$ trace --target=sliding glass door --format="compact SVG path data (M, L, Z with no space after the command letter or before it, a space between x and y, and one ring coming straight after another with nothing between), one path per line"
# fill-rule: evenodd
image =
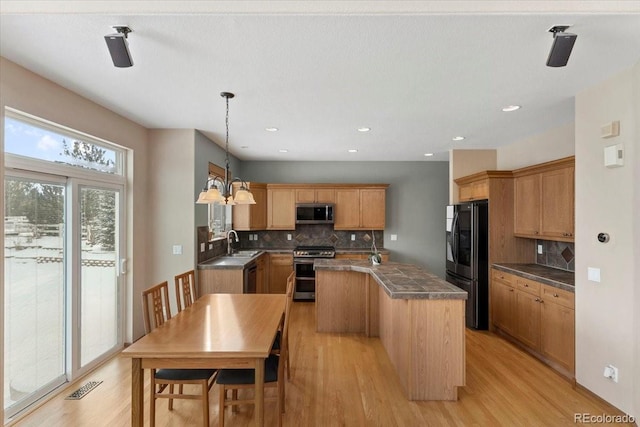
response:
M5 182L5 260L4 294L5 302L4 383L5 409L23 407L66 381L66 275L65 212L66 180L52 181L48 179L6 177Z

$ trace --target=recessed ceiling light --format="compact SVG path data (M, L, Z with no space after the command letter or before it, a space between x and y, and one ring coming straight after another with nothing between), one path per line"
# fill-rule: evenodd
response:
M275 127L268 127L264 129L267 131L270 132L277 132L279 129Z
M356 149L349 149L348 152L351 153L356 153L359 151Z
M424 156L426 157L430 157L434 155L433 153L425 153Z
M455 136L451 139L454 141L460 141L465 139L465 137L463 136Z
M362 132L368 132L372 129L368 127L361 127L357 129L357 131Z
M281 153L287 153L288 151L288 149L279 149L278 151Z
M510 106L503 107L502 110L504 112L510 112L515 111L521 108L521 106L517 105L508 105Z

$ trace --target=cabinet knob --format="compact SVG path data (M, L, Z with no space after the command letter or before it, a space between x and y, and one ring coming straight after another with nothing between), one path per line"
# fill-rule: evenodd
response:
M509 292L514 292L514 289L511 289L510 287Z
M540 233L537 231L535 231L534 234L537 235Z
M524 285L525 287L529 287L529 285L525 283Z
M553 297L557 297L556 298L560 296L556 293L555 294L554 292Z

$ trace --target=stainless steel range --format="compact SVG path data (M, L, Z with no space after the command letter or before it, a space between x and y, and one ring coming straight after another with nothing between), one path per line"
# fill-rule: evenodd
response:
M294 262L295 280L294 299L297 300L315 301L315 273L313 269L314 258L335 258L335 248L330 246L298 246L293 250Z

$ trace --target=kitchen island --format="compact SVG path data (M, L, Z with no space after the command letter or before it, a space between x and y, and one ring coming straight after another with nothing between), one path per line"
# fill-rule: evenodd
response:
M314 265L316 276L316 331L321 332L344 333L362 333L369 337L379 337L398 375L408 400L457 400L457 387L465 385L465 303L467 293L423 269L413 265L390 262L373 267L369 261L341 259L316 259Z

